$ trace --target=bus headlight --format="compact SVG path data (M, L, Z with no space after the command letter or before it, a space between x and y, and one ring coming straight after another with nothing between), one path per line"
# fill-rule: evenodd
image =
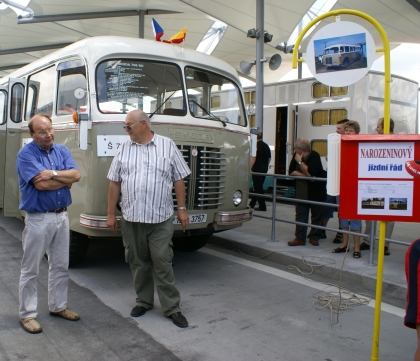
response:
M239 190L238 190L234 193L233 198L233 202L235 206L237 206L241 203L242 199L242 192Z

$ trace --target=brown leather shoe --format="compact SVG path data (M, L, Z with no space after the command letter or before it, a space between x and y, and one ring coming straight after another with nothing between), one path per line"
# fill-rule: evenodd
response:
M305 242L302 241L296 238L292 241L288 242L288 245L291 246L305 246Z
M36 318L30 317L29 318L21 319L20 322L25 331L26 331L29 333L34 334L42 332L42 328L38 322L37 323Z
M77 313L73 311L68 308L65 309L59 312L54 312L50 311L50 314L51 316L60 317L64 319L72 321L76 321L80 319L80 317Z
M310 239L309 242L311 244L314 246L319 246L319 244L318 240L312 239Z

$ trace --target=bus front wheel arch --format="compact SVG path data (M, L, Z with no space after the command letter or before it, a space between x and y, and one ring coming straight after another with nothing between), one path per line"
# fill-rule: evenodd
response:
M207 235L195 235L187 236L173 237L172 240L173 244L173 248L178 251L187 252L191 252L196 251L200 249L205 246L207 242L211 235L209 234Z
M89 237L78 232L70 231L69 254L69 266L73 266L79 263L83 260L86 255L89 245Z

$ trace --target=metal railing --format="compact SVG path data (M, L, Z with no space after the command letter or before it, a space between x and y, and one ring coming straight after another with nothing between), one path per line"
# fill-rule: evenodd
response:
M336 232L345 233L350 235L354 235L369 239L370 245L368 265L375 266L374 261L374 255L376 240L380 238L376 236L376 222L373 220L370 234L359 233L335 228L315 225L308 223L297 222L281 218L277 218L276 211L277 205L277 201L284 201L298 203L321 205L327 207L333 207L339 209L339 205L334 203L311 201L287 197L277 196L277 179L295 180L296 179L309 181L308 177L295 176L252 172L251 175L258 176L273 177L273 191L271 195L267 194L249 193L250 198L253 197L260 197L272 202L272 213L271 217L261 215L253 213L253 217L265 219L272 221L271 228L271 238L267 241L278 242L275 237L276 227L276 222L292 224L314 228ZM408 247L410 243L398 240L385 238L386 242L407 246ZM311 177L310 181L320 181L327 182L326 178Z

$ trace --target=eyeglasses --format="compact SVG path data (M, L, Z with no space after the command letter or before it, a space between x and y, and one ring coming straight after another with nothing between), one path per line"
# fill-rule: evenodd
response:
M54 132L54 129L51 127L47 129L47 130L36 133L38 135L42 137L44 137L48 135L46 134L50 134Z
M133 126L141 122L143 120L139 121L131 125L124 125L123 128L127 131L131 131Z

